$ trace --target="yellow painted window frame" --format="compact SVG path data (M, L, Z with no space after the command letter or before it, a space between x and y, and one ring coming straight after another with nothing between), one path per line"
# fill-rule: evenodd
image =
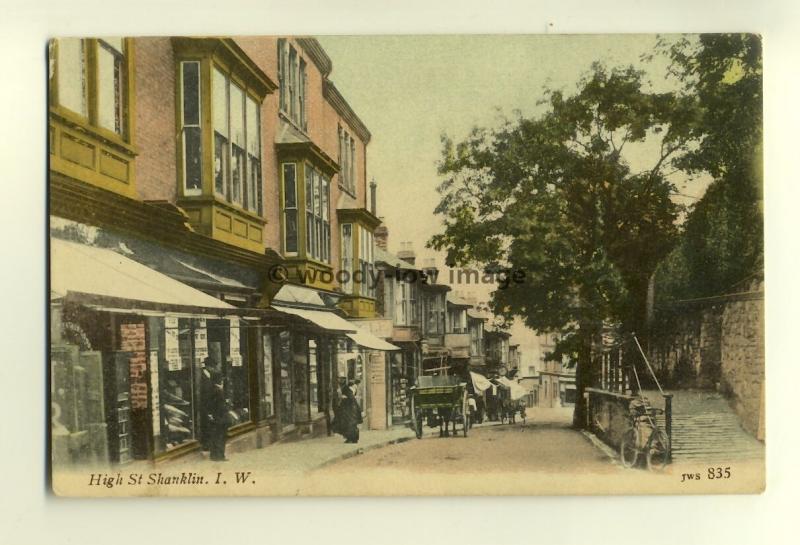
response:
M101 140L114 145L132 155L136 153L133 147L133 136L135 132L135 74L134 69L135 63L133 42L132 38L122 38L125 82L122 91L122 103L123 123L122 134L100 126L98 108L99 95L98 58L98 48L103 47L100 43L103 39L93 38L80 38L84 50L86 87L84 100L87 106L87 116L82 115L60 104L58 94L59 67L57 65L59 38L50 41L50 55L53 66L49 91L49 110L71 125L80 127Z
M261 214L244 208L244 198L240 204L217 192L214 183L214 142L212 81L214 68L218 69L227 79L229 83L234 83L243 90L246 98L251 98L256 102L259 119L257 130L261 131L262 127L260 119L265 95L260 94L242 73L248 69L229 62L205 49L197 53L183 53L176 55L175 64L176 127L182 130L183 102L183 87L182 62L200 62L200 118L202 158L201 167L201 193L186 193L184 179L184 154L183 145L176 146L176 183L178 194L183 199L213 200L250 219L266 223L267 213L267 205L263 188L264 181L263 134L259 134L261 141L259 145L262 189L261 194ZM226 167L229 180L231 175L231 164L230 141L227 147L228 162ZM243 179L243 188L247 181ZM244 157L247 159L247 149Z

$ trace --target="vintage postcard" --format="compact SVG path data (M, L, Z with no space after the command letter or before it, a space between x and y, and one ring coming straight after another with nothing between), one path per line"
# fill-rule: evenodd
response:
M765 487L765 392L761 37L752 33L695 35L564 35L61 37L48 43L49 309L48 457L53 492L59 496L515 495L760 493Z

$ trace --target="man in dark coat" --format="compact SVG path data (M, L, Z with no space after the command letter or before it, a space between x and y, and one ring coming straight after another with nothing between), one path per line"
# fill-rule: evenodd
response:
M361 409L357 401L350 385L344 384L341 390L343 397L336 410L334 422L334 431L342 435L345 439L345 443L357 443L359 439L359 433L358 424L362 423Z
M201 370L200 387L200 404L199 408L200 420L200 441L203 451L210 451L210 443L211 423L209 419L210 411L210 400L213 387L212 374L218 370L212 357L206 357L203 361L203 366Z
M226 461L225 454L225 445L228 425L226 415L227 411L227 407L224 390L223 379L221 373L212 373L212 387L209 394L208 405L209 435L210 459L214 461Z

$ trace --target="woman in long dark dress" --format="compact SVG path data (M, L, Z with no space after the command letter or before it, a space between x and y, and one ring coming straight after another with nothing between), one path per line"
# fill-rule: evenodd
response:
M345 443L357 443L359 439L359 433L358 424L362 423L361 409L350 386L345 383L341 390L343 398L337 408L334 423L334 431L342 435L345 439Z

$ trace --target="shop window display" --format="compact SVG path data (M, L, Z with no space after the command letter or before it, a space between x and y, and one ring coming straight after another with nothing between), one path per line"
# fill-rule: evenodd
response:
M158 359L157 374L159 413L158 426L164 450L169 450L194 439L196 435L195 424L193 385L193 339L194 333L192 320L185 318L167 317L163 319L151 320L151 339L163 338L163 348L156 351ZM163 335L157 335L155 329L163 322ZM151 340L151 358L153 353ZM156 426L154 421L154 435ZM155 445L160 446L158 440Z
M292 338L292 353L293 369L294 373L293 382L295 413L295 418L299 421L307 421L310 419L309 381L308 340L306 336L299 334L295 334Z
M290 425L294 423L294 409L292 379L293 371L291 335L290 331L281 331L278 337L278 358L281 402L281 422L285 425Z

